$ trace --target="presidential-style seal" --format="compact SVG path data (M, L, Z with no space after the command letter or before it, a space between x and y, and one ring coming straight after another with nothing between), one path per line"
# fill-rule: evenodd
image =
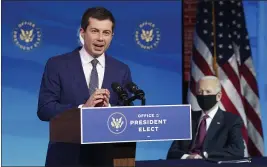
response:
M122 113L116 112L112 114L111 114L108 119L107 124L109 131L114 134L119 134L125 131L125 130L127 126L127 120L125 116Z
M13 32L13 40L15 43L20 49L28 51L33 49L39 46L40 44L42 35L41 34L40 28L37 27L36 24L33 23L29 21L24 21L20 23L19 23Z
M151 22L145 21L139 25L138 29L135 33L135 38L136 42L141 48L149 50L152 49L156 48L158 46L160 39L160 32L159 28L157 28L155 24Z

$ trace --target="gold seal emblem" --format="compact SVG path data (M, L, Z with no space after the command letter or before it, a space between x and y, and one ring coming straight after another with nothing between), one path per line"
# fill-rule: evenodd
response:
M160 32L159 28L156 27L154 23L146 21L139 25L138 29L135 33L135 38L136 42L140 47L144 49L148 49L148 50L156 48L158 46L160 39Z
M125 130L127 126L127 120L124 114L118 112L114 112L116 113L111 114L108 119L107 123L109 131L114 134L119 134L125 131Z
M23 50L27 50L28 51L39 46L41 41L41 33L40 28L37 28L35 24L31 22L27 21L24 21L19 24L18 25L13 32L13 40L18 47Z

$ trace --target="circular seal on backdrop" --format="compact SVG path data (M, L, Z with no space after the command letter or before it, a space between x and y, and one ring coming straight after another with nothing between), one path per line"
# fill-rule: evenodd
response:
M139 23L138 29L135 33L135 40L138 45L143 49L145 49L149 50L153 49L157 47L160 41L160 32L159 28L157 28L155 24L151 22L146 21L140 24Z
M20 23L19 23L13 32L13 40L14 42L20 49L28 51L33 49L39 46L40 44L42 35L40 29L32 22L28 21L24 21Z

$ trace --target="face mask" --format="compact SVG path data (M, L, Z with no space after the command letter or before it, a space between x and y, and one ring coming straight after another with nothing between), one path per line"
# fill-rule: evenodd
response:
M197 95L197 100L200 107L203 111L205 111L209 110L217 103L216 96L217 95Z

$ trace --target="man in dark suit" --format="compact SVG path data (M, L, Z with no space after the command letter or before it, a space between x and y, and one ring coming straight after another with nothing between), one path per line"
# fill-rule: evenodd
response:
M114 34L115 20L111 12L106 9L101 7L87 9L83 15L81 22L80 34L84 41L83 47L74 50L74 51L50 58L45 67L40 89L37 114L40 120L45 121L49 121L59 114L69 109L85 107L107 107L120 104L117 94L111 90L111 85L114 81L125 87L126 84L132 81L130 69L127 65L105 54L112 40ZM113 166L114 144L108 144L78 145L73 144L48 142L49 144L46 161L46 166L82 165L103 166Z
M198 85L196 90L198 103L202 111L192 112L192 140L180 141L174 141L171 146L167 155L167 159L198 159L207 158L240 157L244 157L245 146L243 141L241 129L243 125L243 123L240 117L229 112L226 112L220 109L218 104L222 96L220 82L217 77L213 76L205 76L199 80Z

